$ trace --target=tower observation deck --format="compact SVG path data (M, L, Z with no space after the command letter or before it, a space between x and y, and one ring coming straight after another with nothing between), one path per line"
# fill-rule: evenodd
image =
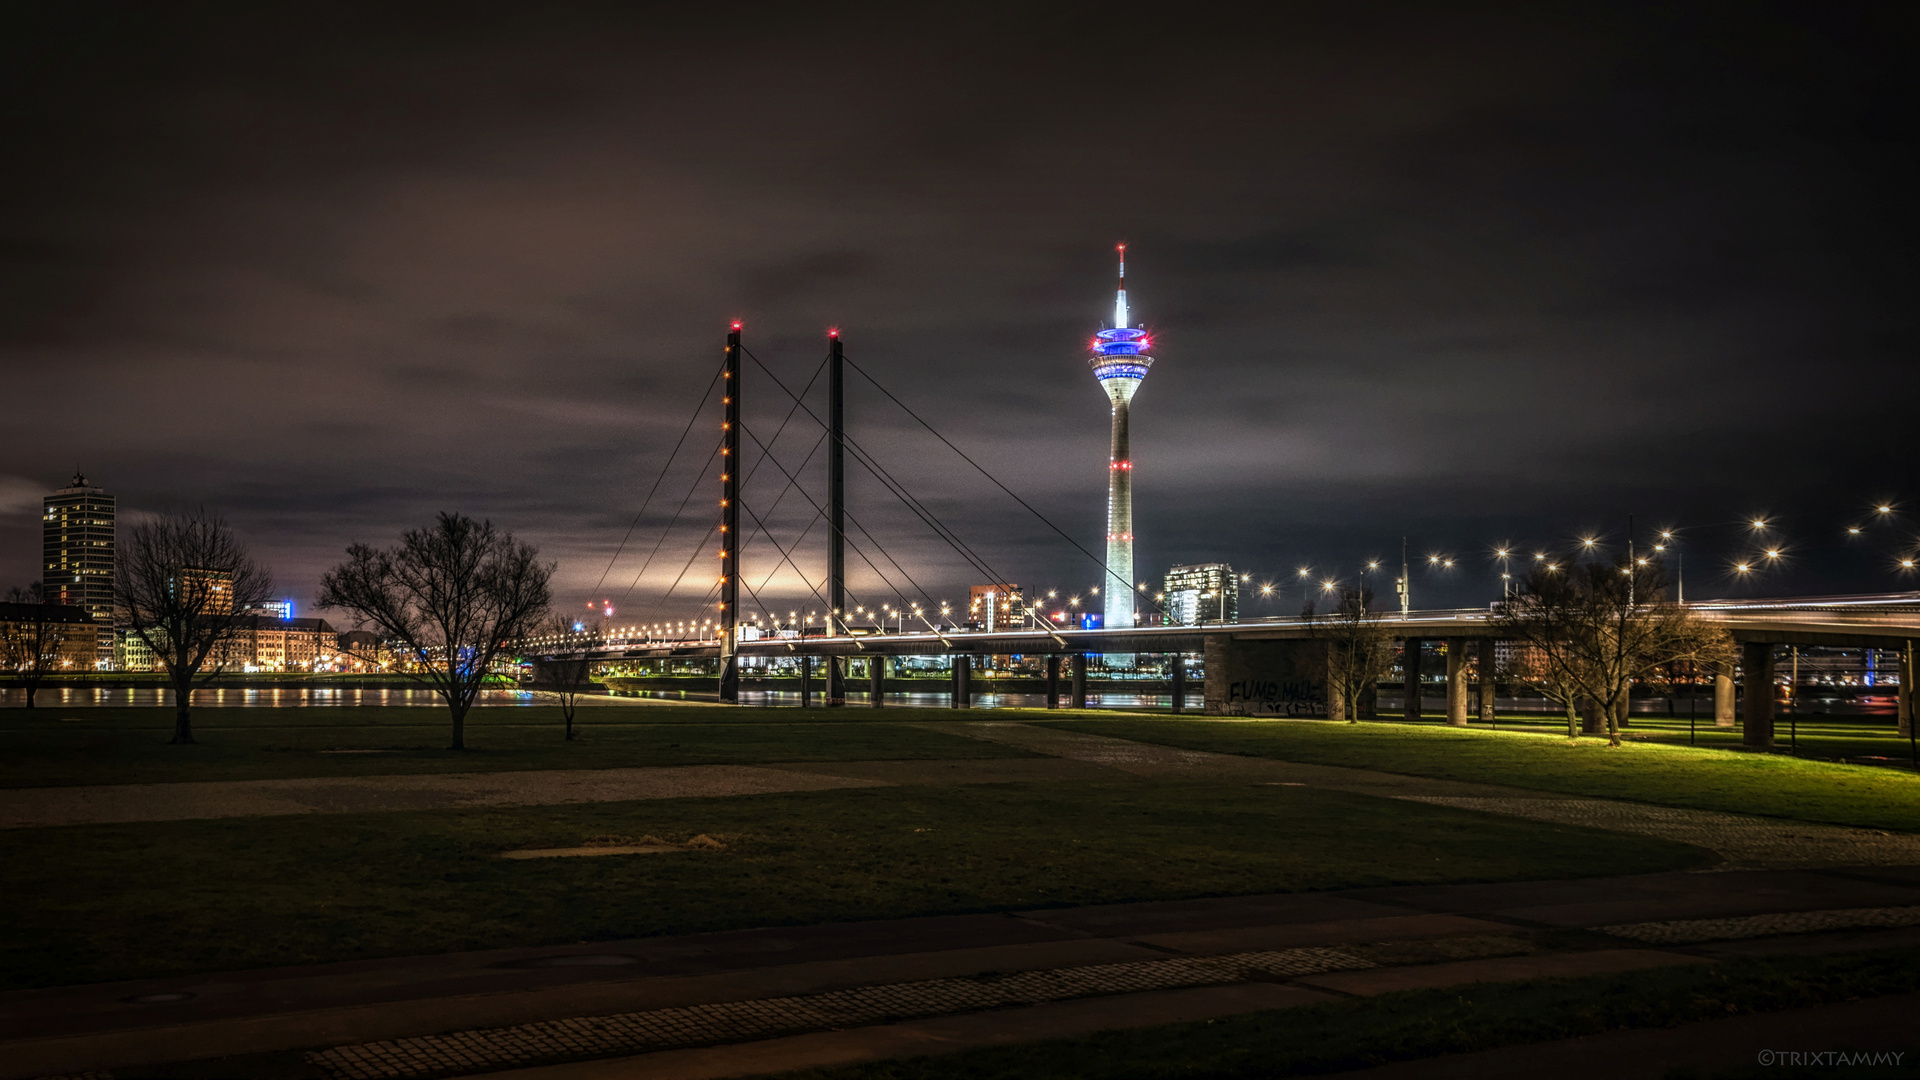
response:
M1124 244L1119 246L1119 277L1113 328L1099 331L1093 341L1090 363L1095 377L1106 392L1112 405L1106 557L1106 579L1103 583L1103 625L1109 629L1135 626L1132 490L1133 463L1131 458L1129 427L1130 401L1154 361L1145 351L1151 344L1146 330L1131 327L1125 280Z

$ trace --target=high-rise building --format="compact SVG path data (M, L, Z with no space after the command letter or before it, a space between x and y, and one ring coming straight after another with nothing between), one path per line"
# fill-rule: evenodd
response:
M178 576L169 582L170 589L178 589L185 603L196 606L200 612L210 615L228 615L234 612L232 574L227 571L187 567L180 570Z
M112 627L114 619L116 531L116 500L102 489L89 484L83 474L76 472L70 485L43 498L43 584L46 602L83 608L100 629L95 662L102 667L111 667L114 653Z
M1237 622L1238 580L1229 564L1221 563L1175 566L1165 574L1164 607L1168 622L1181 625Z
M1134 627L1134 543L1131 500L1133 464L1130 452L1129 419L1131 399L1154 361L1145 351L1151 344L1146 330L1131 327L1125 280L1124 245L1119 246L1119 277L1113 327L1096 333L1090 362L1094 375L1108 395L1112 408L1109 478L1108 524L1106 542L1106 579L1103 583L1104 625L1108 628Z
M264 616L284 620L295 619L296 602L290 598L280 600L263 601L250 606L241 614Z
M970 587L968 623L988 632L1017 628L1022 625L1026 608L1021 586L1010 582Z

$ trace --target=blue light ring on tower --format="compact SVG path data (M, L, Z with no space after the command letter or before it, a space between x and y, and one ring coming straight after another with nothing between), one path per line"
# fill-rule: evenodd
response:
M1093 373L1097 379L1102 381L1119 378L1142 380L1146 377L1152 357L1136 357L1114 358L1097 357L1092 360Z
M1149 344L1147 332L1142 329L1125 327L1100 331L1096 333L1093 348L1094 353L1101 356L1140 355Z

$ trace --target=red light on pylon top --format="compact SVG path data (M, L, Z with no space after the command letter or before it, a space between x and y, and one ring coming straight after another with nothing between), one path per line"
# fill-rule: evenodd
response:
M735 331L741 330L743 325L741 320L734 320L731 324L731 329Z
M839 333L838 328L830 328L828 332L830 338L838 339Z
M1119 253L1123 255L1126 247L1127 246L1123 243L1116 246Z

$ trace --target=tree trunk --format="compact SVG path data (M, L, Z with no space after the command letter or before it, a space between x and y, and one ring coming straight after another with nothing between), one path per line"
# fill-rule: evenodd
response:
M449 701L452 718L452 739L450 749L457 750L464 750L464 720L467 708L456 701Z
M1602 703L1610 747L1619 747L1621 743L1619 717L1625 706L1624 692L1613 700Z
M570 695L563 699L563 714L565 721L565 736L564 741L572 741L574 737L573 729L574 713L574 704Z
M31 709L35 707L35 699L38 687L37 680L30 680L25 684L26 708Z
M183 679L176 675L174 679L174 687L176 699L176 727L171 744L190 744L194 743L191 727L192 679L190 674Z
M1564 701L1570 743L1577 743L1580 732L1580 717L1573 697L1569 696Z
M1604 734L1606 729L1606 724L1601 714L1600 704L1596 702L1590 697L1584 697L1579 698L1579 711L1582 718L1582 729L1585 734Z

